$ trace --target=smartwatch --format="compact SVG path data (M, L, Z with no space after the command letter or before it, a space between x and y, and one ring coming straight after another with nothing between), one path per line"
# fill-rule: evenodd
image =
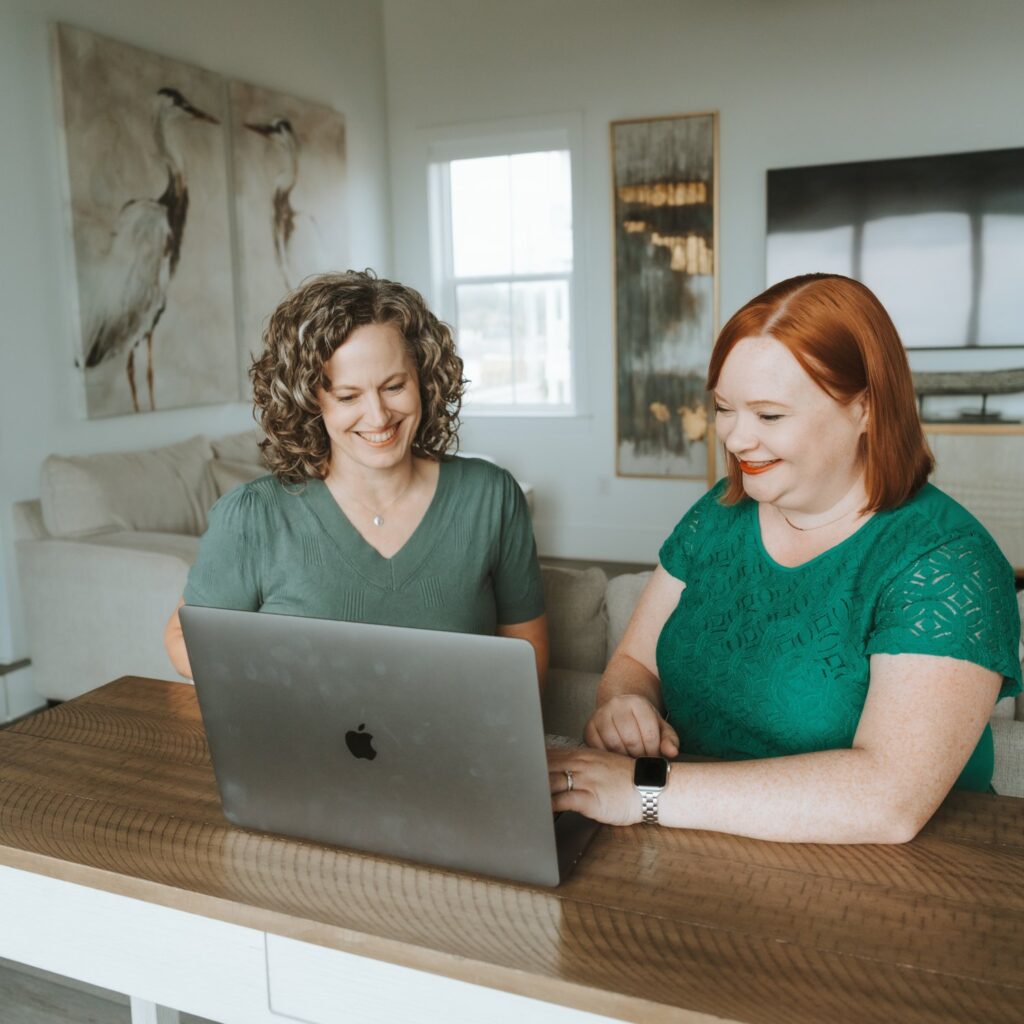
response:
M658 824L658 802L660 794L666 787L671 764L663 757L642 756L635 760L633 784L640 793L642 800L642 823L647 824Z

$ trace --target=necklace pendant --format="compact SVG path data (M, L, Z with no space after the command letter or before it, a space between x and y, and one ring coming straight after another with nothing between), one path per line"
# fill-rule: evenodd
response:
M380 514L374 515L372 522L375 526L380 527L384 525L384 519Z

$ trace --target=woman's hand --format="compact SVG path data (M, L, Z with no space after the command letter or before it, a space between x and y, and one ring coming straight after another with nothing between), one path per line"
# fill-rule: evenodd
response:
M679 739L677 734L649 699L635 694L626 694L613 697L601 704L588 721L584 731L584 741L591 747L635 758L641 756L662 756L673 759L679 752Z
M585 742L592 747L635 757L644 755L674 758L679 752L679 738L660 713L661 696L656 659L656 645L664 624L678 604L685 585L659 565L654 571L637 604L623 637L607 665L597 692L597 709L591 717L584 731Z
M165 628L164 637L164 645L173 666L178 673L185 678L191 680L192 674L179 616L179 610L185 604L183 596L179 601Z
M631 758L601 750L578 748L574 749L552 749L548 751L549 779L552 795L552 807L554 811L576 811L593 820L612 825L628 825L638 823L642 817L642 799L633 784L634 762ZM572 779L572 790L568 789L570 774Z

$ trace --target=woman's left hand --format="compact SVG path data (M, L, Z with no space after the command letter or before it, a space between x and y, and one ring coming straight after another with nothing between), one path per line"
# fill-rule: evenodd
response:
M584 747L575 749L552 749L548 751L549 778L553 811L576 811L587 817L606 824L628 825L640 822L642 815L640 794L633 785L634 760L628 756L597 749ZM572 790L568 789L569 776L571 772Z

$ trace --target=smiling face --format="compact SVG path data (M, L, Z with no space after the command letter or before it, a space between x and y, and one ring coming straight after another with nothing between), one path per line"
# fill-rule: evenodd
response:
M738 459L745 492L756 501L772 504L785 511L815 513L827 511L849 493L863 473L858 443L867 426L867 410L860 400L843 406L819 387L782 343L769 336L743 338L735 344L724 363L714 391L716 407L716 432L728 451Z
M422 410L416 367L397 328L391 324L368 324L356 328L325 363L324 372L331 387L321 389L318 396L324 424L331 443L331 469L335 471L357 470L361 472L387 470L412 459L412 444L421 420Z

